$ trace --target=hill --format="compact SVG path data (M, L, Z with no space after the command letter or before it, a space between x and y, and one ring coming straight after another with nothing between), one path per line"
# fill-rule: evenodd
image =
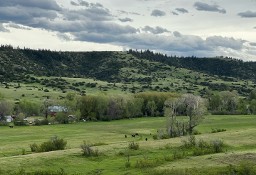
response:
M241 95L246 95L255 87L256 77L254 70L256 70L256 62L244 62L240 60L229 58L204 58L167 56L149 51L140 52L131 50L127 52L66 52L45 50L15 49L10 46L0 46L0 81L3 87L8 87L13 85L10 83L17 83L12 86L20 86L20 84L36 84L41 86L63 91L72 90L82 92L87 92L92 88L101 91L118 90L116 91L133 93L145 91L172 91L184 93L196 93L204 95L208 89L213 91L236 90Z

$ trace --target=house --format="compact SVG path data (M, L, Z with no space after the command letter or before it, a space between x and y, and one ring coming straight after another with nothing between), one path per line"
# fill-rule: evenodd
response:
M5 119L7 123L11 123L13 121L13 117L11 116L5 116Z
M57 113L63 112L67 112L68 111L66 107L62 106L54 105L56 106L50 106L48 107L48 111L51 116L56 116Z

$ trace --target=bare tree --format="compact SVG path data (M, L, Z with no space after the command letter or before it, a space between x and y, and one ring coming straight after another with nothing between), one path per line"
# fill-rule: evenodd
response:
M178 122L176 118L177 112L177 110L180 104L178 103L180 102L179 99L175 98L172 98L165 101L165 103L164 114L166 118L167 116L167 133L168 133L170 137L174 137L183 134L178 133L179 127L178 125L177 127Z
M203 116L206 112L206 107L205 102L200 96L196 96L191 94L185 94L178 98L170 99L166 100L165 105L165 115L168 119L167 124L167 131L170 136L170 137L174 137L184 135L188 132L190 135L195 127L200 123L203 118ZM188 117L188 123L183 122L176 119L177 114L178 115L184 115Z
M187 129L190 134L192 133L194 127L195 127L202 121L203 117L203 116L206 112L206 101L204 101L204 99L199 96L196 96L192 94L185 94L181 96L180 100L183 107L184 113L189 118L188 127Z

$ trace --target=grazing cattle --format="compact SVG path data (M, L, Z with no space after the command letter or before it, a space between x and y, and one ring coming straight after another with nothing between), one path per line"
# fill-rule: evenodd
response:
M136 133L134 134L137 136L140 134Z
M9 126L9 128L13 128L13 126Z
M149 139L145 138L145 142L146 141Z
M132 134L132 137L135 137L135 134Z
M127 138L127 135L125 135L125 138Z

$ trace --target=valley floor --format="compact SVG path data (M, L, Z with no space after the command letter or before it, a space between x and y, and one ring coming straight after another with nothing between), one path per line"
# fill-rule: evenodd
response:
M221 171L231 166L240 166L245 162L255 169L256 155L256 115L250 115L242 116L234 115L224 116L207 116L201 125L196 128L201 134L195 136L196 140L202 140L209 142L216 140L222 140L225 145L223 152L215 154L210 154L199 156L195 156L178 149L188 137L183 137L160 140L154 140L153 137L157 132L158 129L164 129L166 125L166 119L162 117L148 118L143 118L105 122L88 122L63 125L32 126L18 127L10 128L6 126L0 126L0 174L22 174L36 172L54 172L58 174L65 172L67 174L134 174L190 174L207 174L217 174L218 170ZM60 151L56 151L40 153L32 153L29 145L35 143L40 144L53 136L57 136L67 141L67 149ZM99 156L95 157L88 157L82 156L81 146L83 141L96 145L91 148L99 150ZM139 149L135 150L127 148L132 141L139 145ZM213 129L224 129L227 131L222 132L212 133ZM135 137L130 136L135 133L139 134Z

